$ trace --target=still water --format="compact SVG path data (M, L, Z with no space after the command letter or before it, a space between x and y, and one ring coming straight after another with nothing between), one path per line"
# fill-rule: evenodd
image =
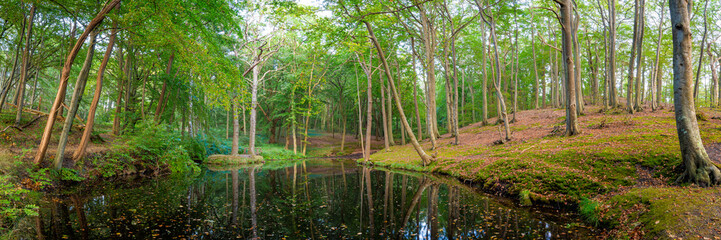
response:
M100 186L81 186L76 189L47 195L40 204L40 216L23 222L28 230L21 234L30 239L307 239L569 239L588 238L592 232L577 226L573 221L565 220L561 213L514 207L513 202L482 194L456 180L432 175L391 171L360 166L352 162L323 160L288 163L271 163L232 169L208 169L195 176L172 176L150 179L133 179Z

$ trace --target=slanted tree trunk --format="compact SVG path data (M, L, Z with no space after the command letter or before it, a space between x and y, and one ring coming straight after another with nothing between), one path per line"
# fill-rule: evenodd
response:
M155 119L154 119L157 125L159 123L163 108L162 109L162 104L165 100L166 96L167 83L168 79L164 79L162 88L161 93L159 99L159 103L156 108L155 115ZM166 77L170 77L170 71L171 71L174 58L174 52L169 58L169 60L166 69ZM227 137L227 132L226 130L226 139Z
M20 54L20 51L24 37L24 34L19 34L20 38L16 45L15 52L13 60L13 63L10 74L4 81L4 85L0 89L0 114L4 108L8 93L13 84L16 73L17 66L18 62L18 58ZM26 22L24 21L21 29L25 29ZM3 78L5 75L3 73Z
M102 84L106 67L111 56L115 40L117 33L117 22L113 22L113 25L105 54L98 70L96 81L96 88L94 94L94 96L89 109L85 127L81 140L77 149L73 156L73 160L76 162L81 160L84 156L86 151L87 145L89 144L90 138L94 124L94 120L96 111L100 98L102 91Z
M564 68L566 92L566 135L571 136L579 134L580 132L577 121L577 110L575 105L577 104L575 91L576 91L575 83L576 83L574 71L573 50L573 36L577 34L572 26L573 22L572 7L573 9L573 0L563 0L563 2L557 2L560 8L561 22L562 26L563 50Z
M90 35L86 57L86 58L76 81L72 98L68 112L60 136L56 156L54 160L54 166L56 169L60 169L64 160L64 155L69 133L72 127L72 125L85 89L94 54L97 32L93 31Z
M721 171L711 162L702 142L696 117L692 87L692 39L690 21L691 0L669 0L673 45L673 65L674 79L673 83L676 124L683 161L681 167L685 171L676 181L688 181L703 186L715 185L721 183Z
M35 13L36 8L35 4L32 4L28 18L27 23L27 33L25 40L25 47L23 53L21 68L21 74L20 78L18 82L17 91L17 104L15 124L16 126L20 126L22 116L24 101L24 92L26 80L28 73L30 53L30 46L32 38L32 34L33 24Z
M387 62L384 54L371 26L367 21L363 21L368 31L371 40L375 47L378 52L379 57L384 68L386 75L390 83L390 90L392 94L395 101L396 107L398 110L401 118L401 122L408 133L412 144L421 159L424 166L430 164L435 158L425 153L425 152L420 145L412 131L404 113L403 108L400 101L400 97L394 83L392 75L390 73L390 68Z
M104 19L107 13L120 3L120 0L112 0L105 5L105 6L98 14L98 15L89 22L84 32L78 39L75 45L68 55L66 59L65 63L61 72L61 79L55 100L49 112L47 121L37 153L34 160L34 164L39 164L43 159L47 150L56 116L57 111L61 108L62 99L66 92L67 84L72 64L83 43L87 37Z

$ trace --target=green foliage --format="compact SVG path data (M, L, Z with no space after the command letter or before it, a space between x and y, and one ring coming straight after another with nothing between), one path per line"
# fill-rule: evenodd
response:
M579 213L583 218L585 221L595 226L598 226L599 222L599 214L600 206L599 202L583 197L579 203Z
M190 137L187 136L182 138L181 144L180 144L182 148L178 149L187 153L192 161L199 162L203 162L206 158L207 154L207 148L208 144L207 139L202 139ZM177 148L172 150L177 150Z
M200 170L199 166L194 162L192 161L191 157L188 152L183 146L178 146L167 152L160 157L160 163L168 165L170 170L174 173L193 172L199 172Z
M56 171L57 177L59 179L65 181L72 181L79 182L85 180L85 178L80 176L77 170L73 169L65 168L61 168L60 170Z
M38 216L38 207L34 204L27 204L26 200L30 191L22 188L12 183L9 176L0 175L0 232L5 232L10 223L15 222L15 219L24 216Z
M41 189L52 184L52 178L51 173L53 170L49 168L42 168L35 170L27 167L26 172L28 173L28 177L32 182L34 184L34 188L37 189Z
M288 159L298 159L305 158L302 154L298 153L299 154L295 154L292 150L286 150L285 148L278 145L265 145L261 147L262 151L260 155L265 159L281 160Z

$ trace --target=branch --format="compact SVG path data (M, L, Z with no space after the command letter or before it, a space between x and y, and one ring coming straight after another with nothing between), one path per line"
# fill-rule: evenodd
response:
M539 34L538 36L539 36L542 43L547 46L557 51L561 52L563 51L559 48L551 45L546 42L544 37L543 36Z

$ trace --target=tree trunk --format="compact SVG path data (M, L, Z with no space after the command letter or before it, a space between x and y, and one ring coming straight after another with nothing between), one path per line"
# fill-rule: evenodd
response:
M256 108L258 103L257 98L259 83L259 79L260 67L258 66L254 66L252 71L253 77L252 75L251 94L250 121L249 132L249 142L248 153L251 157L256 155L255 143L256 133L256 127L257 115ZM307 137L307 125L306 127L306 139ZM303 152L305 155L305 146Z
M47 150L56 116L57 111L61 108L62 99L65 94L67 86L67 81L69 77L71 66L77 54L86 38L102 21L107 13L119 4L120 0L112 0L105 5L105 6L98 14L98 15L89 22L84 32L78 39L75 45L68 55L67 57L61 73L61 79L55 100L50 110L47 121L37 153L34 160L35 164L39 164L43 159Z
M535 30L534 15L532 10L531 12L531 37L532 55L532 59L533 63L535 80L534 85L534 92L535 98L534 105L534 109L538 109L539 107L539 79L538 74L537 61L535 43ZM545 95L544 93L544 97L545 99Z
M21 67L21 76L18 82L17 91L18 96L16 105L17 104L15 124L16 126L20 126L22 116L24 101L24 92L26 79L28 75L29 62L30 54L30 46L32 38L32 34L33 24L35 13L36 8L35 4L32 4L28 18L27 23L27 33L25 40L25 48L23 52L22 62Z
M387 117L385 94L385 84L383 78L382 73L379 73L380 88L381 94L381 108L382 122L381 122L383 130L384 146L384 150L386 151L390 151L389 145L389 137L388 126L390 126L386 123L388 122Z
M226 130L225 139L229 139L230 137L230 130L229 132L230 126L230 120L231 116L230 111L226 111ZM235 112L234 106L231 106L231 107ZM232 102L231 105L233 104ZM234 117L235 119L235 114Z
M232 145L230 155L237 156L239 152L239 138L240 134L239 127L240 129L239 123L238 104L236 99L233 99L231 105L232 103L232 107L231 111L233 112L233 126Z
M420 157L424 166L430 164L434 159L434 158L426 154L418 142L409 125L405 115L400 101L400 97L396 88L392 77L390 73L390 69L387 62L384 54L372 29L371 25L367 22L363 21L368 31L370 38L378 52L379 57L384 67L386 75L390 83L391 89L388 90L391 92L395 101L396 107L398 110L401 117L401 122L406 130L409 134L410 139L416 151Z
M117 33L117 22L113 22L111 33L106 51L100 66L98 70L96 81L96 88L94 94L94 96L89 109L85 127L82 137L76 152L73 157L74 161L76 162L80 160L84 157L86 150L88 143L89 145L90 138L94 124L94 120L96 111L100 98L102 91L102 84L106 67L111 56L113 48Z
M677 129L683 161L681 167L685 170L677 181L683 180L703 186L715 185L721 183L721 171L711 162L702 142L698 127L692 89L692 40L689 11L692 3L688 0L669 0L670 12L672 27L673 50L674 94L674 104Z
M157 125L159 123L163 108L162 109L162 104L165 100L166 96L167 83L168 79L164 79L162 88L161 93L159 99L159 103L157 107L156 108L155 115L155 119L154 119ZM171 71L174 58L174 54L173 52L169 58L168 63L166 69L166 77L170 77L170 71ZM227 130L226 132L226 139L227 137Z
M660 106L659 107L660 101L660 89L661 84L660 79L660 74L658 74L660 70L660 60L661 42L663 34L663 26L664 20L663 22L665 10L661 8L660 12L661 20L659 23L658 28L658 34L656 50L656 56L653 69L653 79L650 80L653 82L652 97L652 101L651 106L653 111L657 110Z
M710 107L714 108L718 107L719 101L719 84L718 69L716 68L719 64L718 63L719 59L712 54L710 50L707 51L707 52L709 56L711 73L712 73L712 84L710 98Z
M415 53L412 57L413 83L414 105L415 114L417 123L416 125L417 127L417 133L419 140L423 140L422 128L420 115L418 101L417 81L416 68L416 60ZM415 49L414 38L411 38L411 43L413 51L415 51Z
M483 103L482 108L482 125L489 125L488 118L488 108L487 110L488 103L487 92L488 88L487 84L488 80L487 55L486 47L486 43L485 24L481 24L482 40L482 67L483 71L482 72L483 76L482 85L482 99Z
M369 56L369 61L366 72L367 80L367 109L366 116L367 114L366 125L366 134L364 154L365 156L364 162L367 163L370 161L371 144L372 126L372 111L373 107L372 92L372 74L370 69L372 61L371 60L371 56Z
M609 87L609 99L611 107L614 108L618 107L619 104L618 99L619 94L616 87L616 22L616 0L608 0L609 18L609 26L608 30L609 34L609 66L607 70L608 75Z
M340 151L343 152L344 152L345 141L346 135L346 117L344 113L342 117L343 126L341 140L341 144Z
M562 27L563 49L564 68L566 92L566 135L571 136L579 134L580 132L577 121L577 110L575 105L577 104L575 90L576 92L576 83L574 71L573 50L573 36L577 34L572 27L573 21L572 9L573 7L573 0L565 0L559 3Z
M387 105L386 110L387 116L386 121L388 132L388 141L390 146L394 146L395 144L394 136L393 131L393 112L392 101L392 97L390 89L390 82L387 84L389 84L387 88Z
M576 8L572 8L572 16L575 16L572 21L572 32L574 33L572 37L573 43L573 55L575 71L574 70L575 82L576 106L577 114L583 114L584 110L583 88L581 77L580 49L580 45L578 39L578 26L579 22L576 10Z
M696 101L698 99L699 89L699 79L701 71L701 67L703 62L704 49L707 36L708 28L708 22L707 11L708 1L705 1L703 16L702 16L704 20L704 30L701 42L699 58L696 72L694 88L693 96ZM691 4L692 0L689 0L689 4Z
M93 31L90 35L86 57L86 58L76 81L72 98L59 140L56 156L54 160L54 165L55 169L60 169L64 160L64 153L70 131L81 100L83 95L92 63L96 41L97 32Z
M5 79L4 84L0 90L0 114L4 108L7 96L13 84L16 73L17 66L18 62L18 58L20 54L20 50L21 50L24 37L24 34L19 34L20 38L17 43L15 50L15 53L13 59L13 63L10 75ZM21 29L25 29L26 22L24 21ZM5 74L2 75L5 77Z
M502 141L511 141L511 135L504 97L502 94L500 84L502 80L501 71L501 66L495 29L495 21L492 16L486 16L482 6L478 0L476 0L478 7L484 22L490 27L490 34L492 41L494 53L496 73L495 76L496 80L494 80L494 87L496 91L497 98L497 102L500 107L499 110L499 119L502 118L505 129L505 139L502 139Z
M643 72L643 66L642 68L643 60L643 41L645 25L645 0L640 0L639 10L638 25L637 53L636 59L637 63L636 80L634 103L634 110L641 111L640 104L640 99L642 92L642 88L641 79ZM631 84L631 82L628 83Z

